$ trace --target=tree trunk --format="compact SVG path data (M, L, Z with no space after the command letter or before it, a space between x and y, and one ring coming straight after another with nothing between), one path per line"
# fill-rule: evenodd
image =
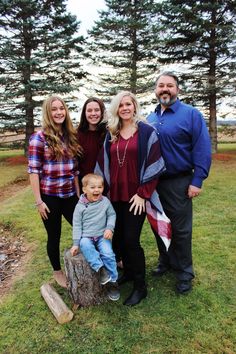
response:
M22 69L23 81L24 87L25 109L26 124L25 129L25 138L24 153L26 157L28 155L28 151L29 139L31 135L34 131L34 114L33 95L31 83L32 77L31 79L32 74L31 70L32 70L31 64L32 56L32 46L27 44L31 42L31 34L26 20L23 20L23 32L25 41L24 46L24 53L25 63L26 63Z
M28 155L28 151L29 141L30 136L34 133L34 121L33 108L30 108L26 110L26 114L27 120L26 118L25 136L24 153L24 154L27 158Z
M83 307L87 307L93 305L98 305L103 303L107 301L106 287L100 285L98 275L89 265L82 254L80 252L77 256L72 257L69 250L65 250L64 257L65 272L67 277L68 283L68 291L70 296L75 304Z
M217 125L216 106L216 102L217 98L216 94L217 90L216 83L216 64L217 60L216 51L217 53L216 46L216 25L217 27L216 13L215 9L213 9L211 15L212 27L210 33L209 57L209 65L210 63L209 72L209 90L210 88L209 95L209 130L211 141L212 153L216 153L217 151Z
M209 132L211 140L211 143L212 153L216 153L217 151L217 144L218 146L217 137L217 124L216 111L215 104L215 100L213 97L213 101L210 97L210 110L209 127Z

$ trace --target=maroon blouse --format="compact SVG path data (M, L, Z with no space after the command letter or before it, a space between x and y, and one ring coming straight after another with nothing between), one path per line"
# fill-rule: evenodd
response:
M103 139L101 137L101 133L97 131L93 131L89 130L84 132L82 131L78 131L78 137L79 143L82 147L83 149L83 153L82 157L79 157L79 168L80 176L79 174L80 179L88 173L92 173L94 170L99 150L101 149L103 143Z
M153 180L149 182L142 185L139 184L138 167L138 132L136 131L134 135L128 139L124 139L120 134L120 138L115 142L111 144L110 153L110 198L112 202L117 201L128 201L137 193L141 197L145 199L149 199L155 189L157 184L157 180ZM119 167L118 156L120 160L124 159L123 166ZM118 151L116 150L118 145Z

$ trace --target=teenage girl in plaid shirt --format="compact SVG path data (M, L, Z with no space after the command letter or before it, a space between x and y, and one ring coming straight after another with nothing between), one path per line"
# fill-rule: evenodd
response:
M59 285L63 287L67 287L65 275L61 269L60 258L60 243L62 214L68 222L72 224L73 213L79 197L80 193L78 181L78 174L77 157L80 153L81 149L77 139L77 134L73 127L67 106L61 98L56 96L52 96L44 101L43 107L42 130L35 133L30 137L28 159L29 157L28 170L30 177L30 181L38 211L42 219L48 235L47 246L47 253L53 269L53 274L54 278Z

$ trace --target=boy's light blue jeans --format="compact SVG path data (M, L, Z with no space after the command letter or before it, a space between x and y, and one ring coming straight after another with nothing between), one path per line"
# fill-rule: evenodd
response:
M80 243L80 249L84 256L87 261L93 270L97 272L103 265L109 273L111 277L111 282L115 282L118 277L117 267L116 262L115 255L112 249L112 245L111 240L106 239L105 240L103 236L99 237L85 237L81 238Z

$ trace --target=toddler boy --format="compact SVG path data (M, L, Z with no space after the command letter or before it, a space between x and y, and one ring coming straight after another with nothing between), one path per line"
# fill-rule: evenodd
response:
M70 251L72 256L76 255L80 249L88 263L94 271L99 272L100 285L104 285L108 283L108 295L109 299L115 301L119 300L120 296L117 280L118 275L117 270L115 255L112 249L112 245L111 241L115 225L116 215L114 210L108 198L102 195L104 188L103 178L101 176L91 173L83 177L82 182L82 187L84 194L81 195L74 211L73 218L73 245Z

